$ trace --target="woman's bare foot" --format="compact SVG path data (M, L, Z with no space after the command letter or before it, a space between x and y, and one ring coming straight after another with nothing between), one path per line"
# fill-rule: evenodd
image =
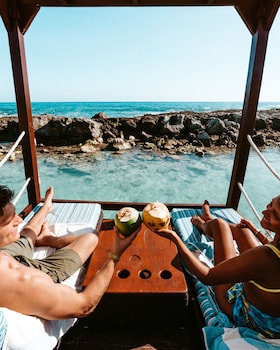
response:
M191 220L192 224L202 233L207 236L213 239L213 235L210 231L209 233L208 225L208 222L206 221L201 217L197 215L195 215ZM208 221L212 220L209 217Z
M42 226L41 229L41 231L35 243L36 246L46 246L50 245L50 237L53 237L54 235L52 231L50 231L49 226L47 221L45 221Z
M191 220L192 224L200 231L203 232L203 225L205 222L200 216L196 215L192 217Z
M202 220L207 221L212 220L213 218L210 211L210 205L208 201L206 200L205 200L202 206L202 214L201 216Z

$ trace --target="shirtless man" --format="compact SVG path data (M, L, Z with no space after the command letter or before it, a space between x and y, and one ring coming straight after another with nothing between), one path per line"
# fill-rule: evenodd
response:
M79 268L88 258L95 248L98 242L98 237L92 233L79 236L72 236L56 237L52 236L44 224L46 215L52 210L53 187L50 187L46 192L45 201L41 209L19 233L18 227L22 220L15 212L15 208L11 202L14 193L6 187L0 185L0 274L1 278L0 299L0 306L5 307L24 314L37 316L50 320L74 317L85 317L93 311L108 287L114 272L114 268L122 254L135 238L136 232L128 238L122 239L116 229L112 251L97 275L91 280L86 288L80 293L68 286L53 282L58 282L66 278ZM59 249L49 258L41 260L33 260L29 255L33 250L34 244L39 245L50 245ZM65 258L68 263L65 265Z
M250 221L244 219L238 224L230 224L222 219L211 217L209 204L206 200L203 205L202 216L194 216L191 221L200 231L214 240L214 256L215 266L211 269L197 259L174 231L167 229L158 230L158 234L171 240L175 243L182 258L192 273L206 285L213 285L218 303L223 311L232 319L237 326L246 326L252 328L270 338L280 338L280 212L280 195L271 201L263 212L261 223L262 227L275 233L273 241L262 245L257 239L261 234ZM240 254L236 254L234 239L238 245Z

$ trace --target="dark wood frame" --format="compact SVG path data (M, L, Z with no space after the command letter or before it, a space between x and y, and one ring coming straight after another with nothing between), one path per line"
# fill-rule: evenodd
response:
M41 199L36 156L36 147L34 141L34 133L25 54L24 43L24 35L35 17L41 6L79 7L86 6L234 6L252 35L251 52L242 112L242 118L238 142L226 204L225 205L237 209L241 194L238 185L238 181L243 185L248 159L250 146L247 140L247 135L252 135L254 127L264 66L267 45L269 32L279 7L279 0L238 0L234 1L224 0L209 1L181 0L174 1L162 0L130 0L126 1L92 0L3 0L0 4L0 13L8 33L18 114L20 132L25 130L25 136L22 142L22 146L26 178L31 178L28 188L28 197L30 205L34 207ZM105 209L117 209L125 203L102 203ZM134 206L142 207L141 203L134 203Z

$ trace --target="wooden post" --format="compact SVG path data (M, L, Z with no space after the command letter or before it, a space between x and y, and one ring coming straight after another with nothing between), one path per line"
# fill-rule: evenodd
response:
M259 28L252 38L250 58L243 109L239 135L235 157L230 185L227 201L227 205L236 209L237 209L241 193L237 183L239 182L243 185L247 165L250 148L247 138L247 134L252 135L255 124L256 115L263 72L266 51L269 31L264 30L263 26L259 22Z
M14 81L20 132L25 130L25 135L22 141L22 149L24 162L25 174L26 178L32 178L28 186L28 196L29 204L35 206L40 200L40 193L37 164L36 153L35 137L34 133L32 115L30 98L26 62L24 43L23 36L20 31L19 27L16 23L12 29L8 31L11 58Z

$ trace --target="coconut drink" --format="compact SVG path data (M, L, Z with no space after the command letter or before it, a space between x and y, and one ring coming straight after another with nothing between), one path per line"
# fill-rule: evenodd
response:
M143 221L148 228L154 231L156 231L162 229L167 228L170 222L170 214L168 208L163 203L157 202L153 202L146 205L142 213Z
M142 222L141 217L139 213L135 208L129 207L124 207L117 212L115 218L115 224L119 231L123 236L128 237L140 227Z

